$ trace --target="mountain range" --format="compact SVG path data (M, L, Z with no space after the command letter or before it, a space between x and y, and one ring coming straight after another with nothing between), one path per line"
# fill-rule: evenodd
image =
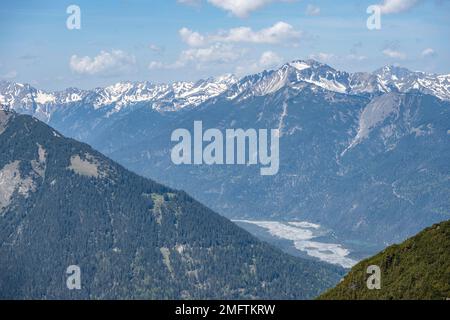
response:
M291 221L306 221L319 224L329 230L331 235L353 251L375 252L392 243L401 241L432 224L449 218L450 162L450 75L437 75L411 71L397 66L386 66L372 73L349 73L312 60L298 60L283 65L279 68L239 78L230 75L194 82L178 82L168 85L160 84L123 82L109 87L90 90L69 89L56 92L45 92L24 84L4 82L0 83L0 102L5 108L32 115L52 126L65 135L87 143L131 170L175 188L184 190L220 214L233 219ZM191 129L196 120L202 120L204 128L280 129L280 169L277 175L263 178L255 166L176 166L170 161L171 133L178 128Z
M104 88L97 88L93 90L83 90L72 87L62 91L49 92L37 89L27 84L15 83L4 81L0 81L0 103L21 112L31 114L44 121L49 121L53 113L62 106L80 102L91 105L95 109L104 109L108 115L140 102L148 102L153 109L165 111L174 111L189 107L195 107L209 99L216 97L226 92L226 96L231 100L240 95L240 99L250 96L264 96L285 86L307 83L335 92L357 95L366 94L397 92L405 93L415 91L433 95L443 100L450 100L450 74L444 75L429 74L422 72L415 72L396 66L387 66L370 73L365 72L349 73L336 70L329 66L313 60L298 60L285 64L277 70L266 71L239 79L231 74L194 82L175 82L171 84L155 84L148 82L120 82ZM116 107L112 110L107 107L112 105Z
M344 269L332 265L292 257L259 240L188 196L185 192L174 190L132 173L87 145L68 138L35 118L8 111L0 111L0 299L304 299L311 298L338 282ZM79 266L81 274L79 290L71 290L66 286L68 266Z
M221 77L202 80L195 83L189 82L177 82L170 84L153 84L149 82L134 83L130 82L121 82L105 88L97 88L93 90L84 90L73 88L61 91L49 92L37 89L27 84L13 83L0 81L0 104L6 105L21 113L31 114L41 120L48 122L53 114L64 105L71 105L75 103L89 104L95 109L104 109L107 116L120 111L129 106L141 102L153 102L152 108L165 111L172 111L181 109L187 106L196 106L207 100L224 92L229 86L237 81L233 75L226 75ZM113 109L107 107L114 105Z

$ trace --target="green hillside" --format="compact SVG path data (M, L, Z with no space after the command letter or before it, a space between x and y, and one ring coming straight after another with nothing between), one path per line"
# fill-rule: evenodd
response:
M435 299L439 300L450 298L450 220L432 226L424 230L415 236L398 245L391 246L375 256L361 262L354 267L337 286L319 297L319 299L412 299ZM381 289L368 290L366 282L370 274L365 273L369 265L378 265L381 270Z

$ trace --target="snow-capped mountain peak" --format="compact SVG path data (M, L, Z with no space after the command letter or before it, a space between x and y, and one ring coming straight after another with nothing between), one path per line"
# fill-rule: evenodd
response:
M310 68L311 66L307 63L303 61L299 60L295 61L293 61L287 64L290 66L300 71Z
M439 75L427 73L419 71L411 71L405 68L394 66L386 66L374 72L378 79L379 83L383 85L386 89L386 91L391 91L408 92L414 90L429 94L434 95L443 100L450 100L450 75Z
M328 91L346 94L371 94L393 92L404 92L417 91L436 96L443 100L450 100L450 74L438 75L412 71L398 66L385 66L372 73L364 72L351 73L337 70L326 64L313 60L294 60L274 70L266 70L256 74L245 76L240 79L231 74L208 78L197 82L181 81L170 84L155 84L147 81L139 82L124 81L102 88L98 88L91 90L82 90L75 88L71 88L61 91L49 92L37 89L27 84L13 83L4 81L0 81L0 104L5 105L19 112L31 114L47 122L55 110L54 109L81 103L96 109L105 109L105 116L126 110L128 106L140 103L147 104L149 108L164 112L175 111L188 107L196 107L209 99L223 95L229 100L238 99L242 100L252 96L264 96L275 92L285 87L290 87L297 91L306 86L318 87Z
M330 91L345 93L349 91L349 74L346 72L342 72L334 69L327 65L314 60L296 60L285 64L276 70L264 71L258 74L247 76L241 79L234 90L229 96L230 99L238 96L242 99L253 95L260 96L272 93L286 86L296 87L300 84L311 84Z

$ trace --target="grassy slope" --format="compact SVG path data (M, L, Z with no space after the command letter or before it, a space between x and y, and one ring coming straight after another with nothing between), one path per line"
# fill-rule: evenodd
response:
M415 236L398 245L390 246L380 253L359 263L348 273L340 284L319 297L319 299L440 299L450 298L450 220L432 226L424 230ZM381 290L369 290L366 285L367 277L366 270L369 265L378 265L381 269Z

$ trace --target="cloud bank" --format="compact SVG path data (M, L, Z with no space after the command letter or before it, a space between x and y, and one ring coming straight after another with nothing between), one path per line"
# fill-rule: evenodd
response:
M383 14L391 14L400 13L409 10L419 3L421 1L417 0L384 0L382 4L379 5Z
M102 51L96 56L92 58L88 56L80 57L76 55L71 56L69 64L72 71L79 74L94 75L103 75L118 74L129 71L136 63L136 60L134 56L128 54L121 50L111 50L110 52L106 51Z
M200 47L210 43L242 43L265 44L276 44L286 42L296 41L300 39L302 32L296 29L291 25L285 22L281 21L274 24L273 26L255 31L249 27L239 27L220 31L214 34L207 35L203 35L187 28L183 28L178 31L183 42L193 47Z

